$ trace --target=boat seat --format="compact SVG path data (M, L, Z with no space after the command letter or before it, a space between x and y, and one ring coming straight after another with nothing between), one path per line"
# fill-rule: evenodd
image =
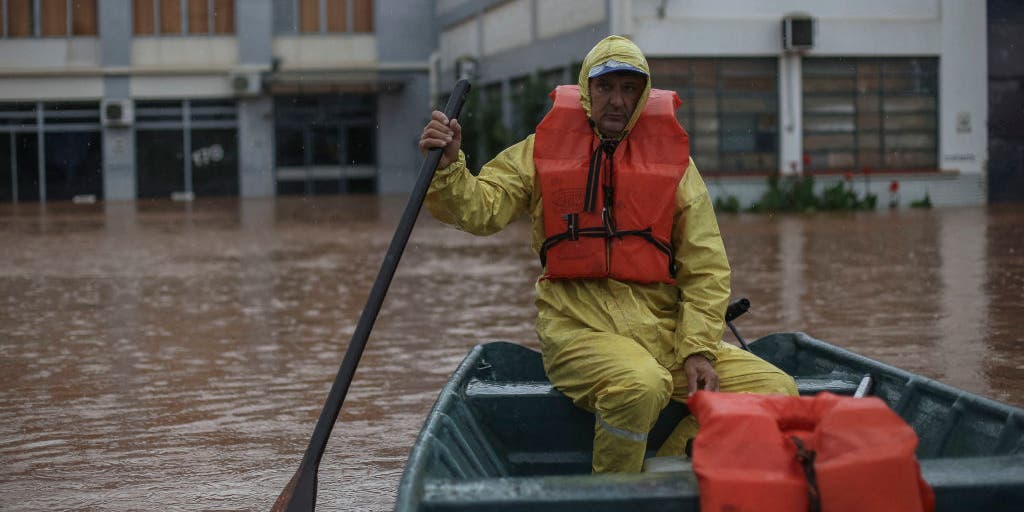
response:
M824 375L826 376L816 376L800 377L796 379L797 387L798 391L801 396L814 395L821 392L829 392L840 395L848 395L852 396L858 388L859 382L846 378Z
M521 397L550 398L561 398L565 397L548 382L500 383L474 380L467 386L466 395L472 398L495 398L513 396ZM800 395L811 395L826 391L842 395L853 395L858 388L859 382L846 378L827 375L797 378L797 387Z
M682 456L660 456L647 458L644 462L642 470L644 472L656 473L659 472L669 472L692 471L692 462L688 457Z

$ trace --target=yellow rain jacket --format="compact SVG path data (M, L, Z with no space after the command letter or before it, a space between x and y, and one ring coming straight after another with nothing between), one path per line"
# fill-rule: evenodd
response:
M536 285L538 306L541 315L536 325L542 343L559 335L551 329L547 314L568 315L582 323L599 329L638 335L637 339L663 365L670 367L696 352L704 352L712 362L724 329L724 314L730 295L730 270L713 207L704 183L692 160L677 190L677 206L673 242L678 268L677 285L624 283L611 280L539 280ZM463 153L457 162L437 171L425 202L427 209L439 220L476 235L489 235L498 231L525 212L532 218L532 246L538 252L544 239L542 203L535 177L533 154L534 134L507 149L485 165L476 178L468 171ZM612 36L599 43L584 61L578 83L584 109L590 115L588 70L611 57L649 71L646 60L634 44L623 38ZM649 81L626 130L633 126L645 106L650 89Z
M722 342L724 315L730 295L730 269L708 191L692 159L677 188L672 241L677 266L676 285L622 282L611 279L561 280L538 279L536 283L537 330L548 377L580 407L597 413L594 471L638 471L643 460L646 435L670 398L684 400L688 389L682 361L698 352L714 363L722 357L732 358L739 350ZM533 157L534 135L530 135L485 164L477 177L468 172L464 153L448 167L437 170L424 204L437 219L472 234L485 235L496 233L525 212L532 220L532 246L538 253L544 240L542 205ZM578 81L583 109L591 115L588 70L612 58L649 72L648 64L638 47L623 37L611 36L599 42L585 58ZM638 409L631 392L637 379L658 390L656 398ZM650 79L624 133L626 137L643 110L651 89ZM685 436L692 436L697 428L693 422ZM684 439L675 442L675 452L680 451Z

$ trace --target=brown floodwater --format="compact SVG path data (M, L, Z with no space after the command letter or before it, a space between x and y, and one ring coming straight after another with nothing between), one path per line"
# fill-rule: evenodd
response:
M0 205L0 510L266 510L297 467L406 201L401 197L339 196L331 197L96 204ZM775 331L802 331L868 356L1007 403L1024 406L1024 211L1019 206L805 215L721 215L720 222L733 268L733 296L750 298L754 308L736 324L747 340ZM520 221L494 237L476 238L443 226L424 214L418 223L371 336L320 469L320 510L390 510L408 451L440 388L462 357L478 341L509 340L536 347L532 282L540 267L529 247L527 223Z

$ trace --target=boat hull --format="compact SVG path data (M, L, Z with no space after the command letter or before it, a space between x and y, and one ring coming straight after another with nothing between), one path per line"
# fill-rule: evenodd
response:
M637 474L590 474L594 417L576 407L545 378L539 352L515 344L498 342L476 346L457 369L439 397L411 453L395 505L397 511L506 511L699 510L699 491L694 474L686 468ZM858 355L797 332L769 335L750 344L750 350L794 376L804 396L824 391L852 395L866 374L872 376L874 395L882 399L917 431L920 441L917 453L924 476L936 492L937 510L1017 510L1024 499L1024 410L974 395ZM680 419L689 413L683 404L673 403L665 409L648 438L650 457Z

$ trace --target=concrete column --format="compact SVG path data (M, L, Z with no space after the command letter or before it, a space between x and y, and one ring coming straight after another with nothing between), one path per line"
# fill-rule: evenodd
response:
M402 83L402 88L384 87L377 94L377 159L378 179L377 186L379 194L405 194L413 189L422 160L417 145L420 132L429 119L430 89L430 55L438 46L436 27L430 21L434 18L433 2L409 2L405 0L376 0L374 18L379 64L388 71L379 73L383 83ZM449 92L442 86L441 94Z
M956 170L964 174L982 175L988 159L988 105L987 12L985 2L962 2L954 0L943 0L941 4L942 21L941 56L939 63L939 141L940 169Z
M400 92L383 91L378 94L377 101L378 110L377 116L380 121L377 132L378 194L407 194L414 186L423 158L419 152L417 145L420 131L429 119L430 109L424 105L429 104L429 76L425 73L405 74L405 85Z
M240 65L270 66L272 57L273 29L273 8L271 0L235 0L236 34L238 40Z
M135 145L134 128L130 127L104 127L102 136L103 140L103 163L104 199L113 201L122 200L135 200L137 191L135 161ZM133 35L132 0L105 0L98 3L99 9L100 59L103 67L131 67L131 48ZM131 99L130 83L131 77L127 75L109 75L104 77L104 100L124 100Z
M789 174L803 171L802 122L802 68L800 55L795 53L786 53L781 55L778 61L779 71L779 171L783 174ZM796 165L794 170L793 161Z
M274 126L273 99L268 95L249 98L240 98L238 102L239 172L239 193L242 198L271 197L276 194L276 185L274 161ZM239 68L270 69L272 61L273 23L273 6L271 0L235 0L236 31L239 47Z
M238 119L240 196L244 198L261 197L273 197L276 193L276 186L274 162L274 128L273 101L270 96L240 99L238 103Z

